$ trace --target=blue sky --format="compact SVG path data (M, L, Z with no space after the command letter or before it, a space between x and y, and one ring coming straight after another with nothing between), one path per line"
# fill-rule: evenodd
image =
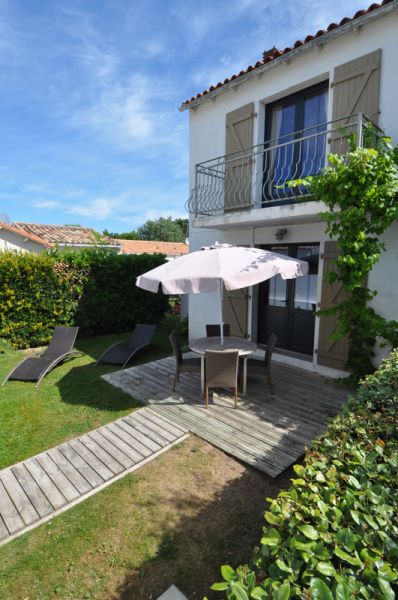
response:
M11 220L53 224L71 223L91 226L99 230L127 231L137 227L149 218L186 216L184 205L188 195L188 115L177 110L183 100L260 59L263 51L275 45L282 48L367 5L363 0L13 0L0 0L0 213L7 213Z

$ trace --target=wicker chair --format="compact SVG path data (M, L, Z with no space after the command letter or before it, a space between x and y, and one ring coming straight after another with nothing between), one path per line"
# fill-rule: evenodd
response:
M268 384L272 393L273 393L273 389L270 371L271 369L271 362L272 356L278 337L273 331L269 337L267 341L267 345L264 358L263 360L259 359L251 358L247 359L247 374L263 374L266 376Z
M220 324L206 324L206 337L220 337L221 335L221 329ZM230 326L228 323L224 323L223 326L223 333L224 337L229 337L230 335Z
M175 355L176 363L176 369L174 378L173 383L173 391L175 391L176 384L179 380L180 373L184 372L193 373L201 373L201 358L183 358L181 349L181 345L180 336L174 331L170 334L169 339L171 344Z
M238 398L238 380L239 358L239 352L235 350L227 350L225 351L205 351L205 407L208 408L208 400L209 388L233 388L234 392L235 408L237 408Z

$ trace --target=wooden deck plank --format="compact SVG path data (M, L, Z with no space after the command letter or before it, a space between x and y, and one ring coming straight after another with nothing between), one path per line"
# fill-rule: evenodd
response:
M0 514L0 542L5 539L9 537L10 534Z
M128 433L154 453L160 450L162 446L154 441L150 438L142 433L134 425L134 421L130 423L127 419L123 418L118 421L118 426L124 429Z
M104 480L73 448L70 444L66 443L58 447L58 449L65 457L75 468L89 484L91 488L95 487L102 484Z
M0 480L0 514L10 534L14 533L19 530L24 528L25 525L15 506L11 500L2 482Z
M80 495L86 493L92 489L92 487L88 482L79 472L68 460L58 448L54 448L47 451L47 455L50 457L70 483L71 483Z
M87 434L80 437L79 442L83 444L89 451L93 453L95 457L115 475L121 473L125 467L121 463L116 460L111 454L104 449L102 445L97 442L93 433L91 435ZM90 464L94 464L93 462Z
M27 525L39 519L39 515L30 501L11 469L9 468L0 472L0 479L4 486L9 496L17 510L25 525Z
M23 463L19 463L11 468L12 471L40 517L44 517L53 512L53 508L46 496L33 478Z
M103 435L99 430L95 430L87 435L96 442L100 446L113 458L122 466L122 470L130 468L135 462L122 452Z
M58 510L67 503L66 497L62 494L58 488L35 458L31 458L24 462L24 465L43 493L47 498L51 504L54 510Z
M275 389L273 395L262 377L253 376L248 379L248 393L246 397L240 396L237 410L233 408L233 399L228 393L218 392L213 395L208 410L204 409L204 403L200 390L200 377L195 374L183 374L175 392L172 391L172 382L175 366L174 357L167 358L103 376L106 380L148 405L159 418L167 419L175 426L188 429L232 455L251 464L273 476L280 474L283 470L299 459L314 438L322 434L329 418L337 413L347 394L347 390L326 380L317 374L274 362L272 376ZM146 425L151 418L148 412L145 416ZM153 424L160 422L152 417Z
M111 423L105 427L101 428L100 432L102 436L103 436L128 459L129 459L132 464L134 464L141 461L144 457L137 452L127 443L123 440L114 431L114 427Z
M59 466L51 458L47 453L43 453L35 457L37 461L64 496L69 503L76 499L79 495L78 491L64 474Z
M0 471L0 545L75 505L122 477L142 466L160 454L186 438L188 433L185 427L177 425L167 417L159 416L149 408L143 408L127 416L128 420L122 418L37 455L13 466Z
M155 432L146 425L138 421L135 414L133 421L133 415L128 415L123 419L129 423L133 423L134 427L141 433L148 436L148 438L157 443L162 447L166 446L168 444L168 440L164 437Z

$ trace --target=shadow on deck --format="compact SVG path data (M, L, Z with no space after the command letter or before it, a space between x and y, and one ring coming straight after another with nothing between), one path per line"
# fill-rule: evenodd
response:
M239 407L235 410L232 396L228 391L215 393L210 397L209 410L205 409L200 390L200 377L192 374L182 374L176 392L171 391L175 365L173 357L163 359L102 376L110 383L118 387L145 404L150 404L153 409L186 428L227 453L251 465L274 478L299 459L313 440L324 432L328 420L337 414L348 393L347 389L316 374L276 363L272 367L274 394L270 393L264 378L255 375L248 380L247 396L240 398Z

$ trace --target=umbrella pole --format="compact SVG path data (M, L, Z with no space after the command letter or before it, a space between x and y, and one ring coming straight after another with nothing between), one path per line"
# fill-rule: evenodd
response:
M219 280L220 302L220 326L221 344L223 347L224 343L224 339L223 320L223 283L221 279Z

